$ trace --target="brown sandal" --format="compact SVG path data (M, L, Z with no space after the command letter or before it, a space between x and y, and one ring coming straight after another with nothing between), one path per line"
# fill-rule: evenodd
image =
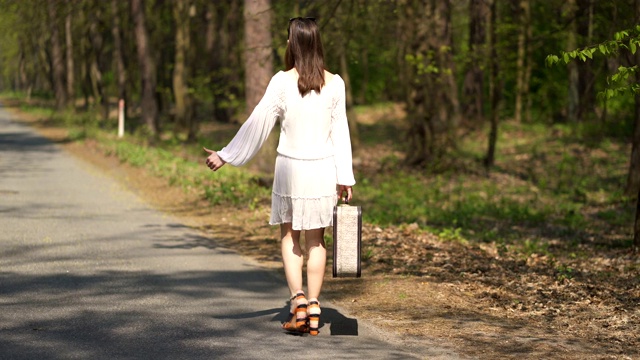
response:
M319 303L317 300L309 301L308 309L309 327L309 331L310 335L315 336L319 334L319 330L318 330L321 311Z
M308 332L308 317L307 312L308 302L303 292L300 292L293 296L290 300L292 307L295 305L295 309L291 312L290 312L288 320L282 324L282 329L293 332Z

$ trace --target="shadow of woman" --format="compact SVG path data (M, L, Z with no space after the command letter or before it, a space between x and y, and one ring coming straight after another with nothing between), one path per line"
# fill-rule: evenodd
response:
M357 319L347 317L335 309L330 307L323 307L319 325L320 331L326 330L326 325L329 324L330 328L330 335L335 336L335 335L358 336L358 323ZM276 321L281 324L288 320L289 316L289 307L287 303L281 308L275 308L245 313L229 315L221 317L217 316L214 318L235 319L245 319L258 317L267 315L274 314L270 321ZM295 335L300 335L295 333L289 333Z
M330 327L330 335L334 336L339 335L354 336L358 336L358 323L357 319L347 317L334 308L328 307L323 307L319 325L320 333L325 329L328 323ZM271 321L276 321L283 323L289 319L289 306L285 305L272 319Z

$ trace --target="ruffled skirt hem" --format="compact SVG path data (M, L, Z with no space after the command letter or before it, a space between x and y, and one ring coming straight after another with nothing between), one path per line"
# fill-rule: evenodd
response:
M272 192L272 204L270 224L274 225L286 223L292 223L293 230L305 230L323 228L333 225L333 209L337 201L337 194L333 195L316 198L293 198L290 196L281 196Z

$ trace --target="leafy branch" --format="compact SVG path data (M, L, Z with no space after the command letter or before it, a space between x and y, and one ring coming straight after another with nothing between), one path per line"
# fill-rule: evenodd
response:
M621 31L615 33L613 39L604 41L603 42L569 51L562 51L559 55L553 54L548 55L545 60L548 67L553 66L561 62L568 64L572 61L580 60L584 62L598 54L607 57L617 56L622 48L635 55L640 47L640 24L633 28ZM638 65L628 67L620 65L615 73L607 77L608 88L598 94L599 98L607 100L625 92L640 93L640 85L636 82L630 84L629 81L630 76L640 72Z

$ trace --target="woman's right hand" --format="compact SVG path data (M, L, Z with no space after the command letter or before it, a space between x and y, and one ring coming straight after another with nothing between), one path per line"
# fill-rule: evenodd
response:
M345 203L349 203L351 201L353 193L352 186L342 185L338 185L338 197L344 201ZM344 198L343 195L346 191L347 194Z
M226 162L218 156L216 152L212 150L203 147L203 148L209 155L206 160L206 164L211 170L216 171L223 166Z

